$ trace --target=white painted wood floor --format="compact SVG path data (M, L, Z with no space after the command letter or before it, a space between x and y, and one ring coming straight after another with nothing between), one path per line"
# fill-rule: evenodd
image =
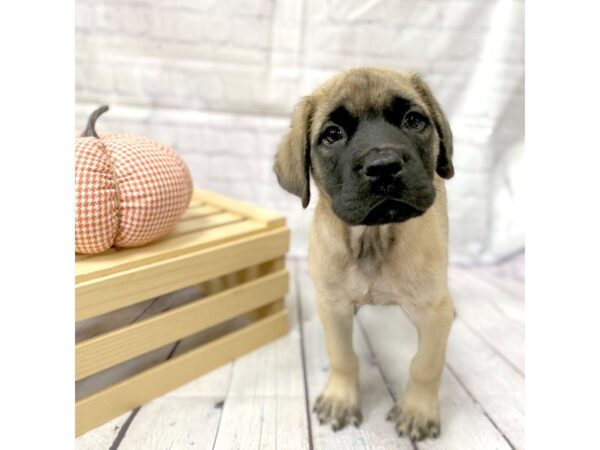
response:
M284 337L201 377L131 413L126 414L78 438L76 449L282 449L409 449L474 450L524 448L524 257L519 255L500 265L467 269L454 266L450 268L450 287L453 294L457 315L450 337L441 391L442 434L440 438L413 444L406 438L399 438L385 416L406 385L410 361L416 350L417 340L416 330L399 307L362 307L355 319L354 345L361 363L360 375L363 423L358 429L351 427L334 433L329 426L320 426L310 410L326 379L328 367L321 326L315 309L312 284L304 261L289 261L288 267L292 273L291 291L286 300L292 330Z

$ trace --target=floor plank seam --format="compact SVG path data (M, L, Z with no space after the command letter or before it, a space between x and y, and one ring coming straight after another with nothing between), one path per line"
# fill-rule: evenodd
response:
M523 325L523 321L518 321L520 320L515 319L509 315L500 307L498 305L495 301L487 301L488 305L490 305L494 311L504 318L505 320L519 326Z
M466 386L448 362L447 361L445 365L448 370L455 378L459 384L465 392L477 406L494 427L501 435L510 447L512 450L516 450L513 444L510 440L491 417L480 402L478 401L472 393Z
M142 407L138 407L132 411L122 426L109 449L110 450L117 450L125 436L131 424L138 413Z
M263 427L264 425L264 408L265 402L261 402L261 415L259 435L258 446L259 450L262 446ZM276 438L274 442L277 442ZM256 398L256 392L254 395L255 395Z
M226 391L222 402L218 402L217 404L221 403L220 413L216 428L212 448L214 450L216 445L219 433L221 422L224 414L225 408L227 405L227 400L231 386L234 372L235 364L236 360L234 359L231 363L232 367L230 373Z
M475 329L467 322L461 319L460 316L457 316L457 320L458 320L486 345L499 357L505 362L522 377L524 377L523 371L518 368L515 364L498 349L484 337Z
M279 421L275 420L274 425L274 440L277 444L278 442L278 422ZM280 402L276 401L274 403L275 417L279 417L279 410L278 405L279 407L279 403ZM274 385L278 387L278 381L279 379L278 374L281 372L277 371L274 371ZM261 443L262 441L262 429L261 431ZM276 392L276 397L279 397L277 393ZM264 403L263 405L263 412L264 410ZM291 329L287 332L290 333Z
M309 449L313 450L314 446L311 420L310 401L310 395L307 378L307 370L304 339L303 317L302 304L301 286L299 273L300 269L300 264L294 264L294 283L296 287L297 305L298 323L300 340L301 356L302 367L305 396L305 408L307 420L307 424L309 443Z
M501 282L503 281L502 277L494 274L488 273L484 273L476 271L473 271L474 274L483 282L493 287L502 291L509 296L518 297L519 300L523 300L522 296L522 292L516 292L517 290L506 286L506 283ZM511 281L519 283L520 285L524 285L523 281L514 278L510 278Z

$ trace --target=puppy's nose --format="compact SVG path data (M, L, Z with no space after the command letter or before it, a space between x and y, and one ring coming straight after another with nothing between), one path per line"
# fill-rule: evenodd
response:
M402 171L403 163L400 155L388 152L378 154L373 157L367 159L364 164L363 169L366 177L373 181L384 179L392 179Z

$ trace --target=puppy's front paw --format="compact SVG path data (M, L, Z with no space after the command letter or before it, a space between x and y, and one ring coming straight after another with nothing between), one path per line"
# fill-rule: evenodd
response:
M358 427L362 421L362 412L361 414L358 398L358 389L343 385L338 385L330 380L328 385L316 400L313 410L317 417L321 425L329 423L334 431L337 431L349 424Z
M402 406L397 404L388 412L387 420L391 421L395 423L395 428L399 436L405 436L409 438L413 441L419 441L428 438L437 438L440 434L440 422L437 413L429 413L412 408L409 406Z
M333 430L337 431L349 424L353 425L358 428L362 421L362 414L358 406L347 402L341 399L336 399L322 395L316 399L316 401L312 411L316 414L321 425L330 423Z

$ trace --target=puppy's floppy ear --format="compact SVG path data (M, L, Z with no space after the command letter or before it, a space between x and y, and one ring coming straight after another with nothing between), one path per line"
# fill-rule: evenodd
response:
M310 133L311 121L314 108L312 97L304 97L296 107L292 116L290 129L278 147L278 151L275 158L274 171L281 186L287 191L301 198L304 209L308 206L310 199Z
M440 140L440 147L436 165L436 171L441 178L448 179L453 178L454 170L452 159L453 155L453 138L449 123L437 100L436 100L427 84L415 73L411 80L419 93L429 108L433 116L434 124Z

